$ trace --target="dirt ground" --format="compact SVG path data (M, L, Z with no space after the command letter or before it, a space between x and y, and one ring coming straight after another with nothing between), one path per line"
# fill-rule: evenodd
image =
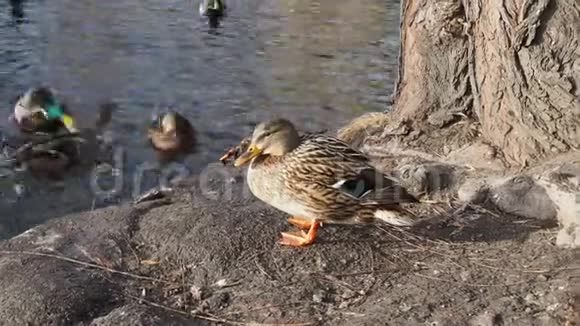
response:
M578 283L578 257L573 250L554 246L557 230L552 223L502 214L481 207L464 206L444 218L428 219L414 230L398 230L383 226L350 227L324 226L316 244L306 248L287 248L277 244L279 232L289 229L283 214L250 197L244 192L241 172L231 170L233 177L223 180L216 177L204 181L212 191L204 195L199 189L200 179L193 179L166 198L134 205L107 208L56 219L0 244L0 290L0 319L11 325L212 325L222 324L259 325L575 325L578 309L572 285ZM221 200L227 186L233 198Z

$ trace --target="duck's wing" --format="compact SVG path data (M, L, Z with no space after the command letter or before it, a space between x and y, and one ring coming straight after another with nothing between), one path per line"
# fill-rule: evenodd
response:
M387 176L373 168L368 168L360 171L356 178L347 180L341 187L343 191L352 193L355 196L364 204L368 203L382 205L388 205L402 203L413 203L418 202L417 198L410 194L397 180Z
M287 156L285 163L285 177L290 188L296 188L297 192L317 191L328 197L333 196L338 200L346 201L345 196L362 204L395 204L405 202L417 202L416 198L411 195L394 179L388 177L371 166L368 157L354 149L344 142L333 137L321 135L313 135L305 139L299 147Z
M357 177L359 171L369 167L368 158L361 153L353 149L341 141L332 137L321 135L305 135L300 145L294 150L285 156L283 174L290 188L296 188L296 192L301 191L297 188L312 189L316 185L326 189L331 192L335 192L340 189L340 185L346 181Z

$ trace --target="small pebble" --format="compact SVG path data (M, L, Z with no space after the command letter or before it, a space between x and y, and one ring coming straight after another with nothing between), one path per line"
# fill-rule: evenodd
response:
M192 299L198 301L202 300L203 293L201 288L200 288L196 286L191 286L190 290L191 296L192 294Z
M318 294L314 294L312 298L313 302L317 303L321 303L323 298L321 294L317 293Z
M484 312L478 315L473 319L470 321L469 325L472 326L497 326L501 325L501 316L497 314L492 312L484 311Z
M344 299L348 299L352 298L356 296L356 293L350 290L345 290L345 292L341 294L341 298Z
M537 276L537 280L541 282L547 281L548 279L549 278L545 275L541 274Z
M406 304L407 303L403 303L399 306L399 310L404 313L409 311L413 308L411 306Z
M524 297L524 300L527 302L535 302L535 295L534 295L531 293L530 293L528 294Z
M413 265L413 269L416 271L420 271L420 270L424 269L424 264L419 262L415 262Z
M14 186L14 190L18 198L22 198L25 195L26 189L23 184L15 184Z
M227 281L225 279L221 279L214 283L214 286L222 288L226 286L227 286Z
M348 307L349 306L349 302L348 301L344 301L340 303L338 308L340 309L344 309Z
M472 221L472 222L477 220L481 218L481 215L479 214L471 214L467 216L466 215L466 220L471 221Z

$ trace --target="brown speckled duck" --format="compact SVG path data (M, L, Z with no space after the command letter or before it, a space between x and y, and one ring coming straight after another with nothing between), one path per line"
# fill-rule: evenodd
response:
M194 150L196 142L196 134L195 130L189 121L184 117L178 113L169 111L157 117L153 124L148 131L148 138L153 148L158 152L160 159L165 162L173 160L182 155L190 153Z
M323 223L367 223L379 220L398 226L410 226L414 224L414 215L400 205L404 203L413 203L419 201L395 180L382 174L370 165L369 159L340 140L323 134L311 134L300 137L293 124L284 118L258 124L254 131L247 151L235 160L234 166L242 166L249 163L247 178L250 190L256 197L278 209L291 215L289 222L307 231L282 233L281 244L293 246L304 246L312 244L315 240L318 228Z

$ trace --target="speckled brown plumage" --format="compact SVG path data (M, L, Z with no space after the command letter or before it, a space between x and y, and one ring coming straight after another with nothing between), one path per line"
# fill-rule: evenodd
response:
M305 202L310 202L311 211L321 220L326 222L341 223L371 222L374 218L374 213L377 209L384 208L397 210L400 202L416 202L415 198L409 195L405 189L392 180L387 178L371 166L367 157L336 138L322 135L316 135L301 142L300 146L285 156L281 163L282 167L280 171L288 191L294 195L295 199ZM379 178L384 180L384 186L397 190L401 193L400 199L394 196L379 198L372 196L365 198L356 198L331 186L342 180L355 180L361 178L361 171L367 171ZM258 164L255 168L259 168Z
M417 202L416 198L409 194L397 181L386 176L371 166L368 157L336 138L319 134L312 134L305 137L299 137L291 123L285 120L275 120L260 125L256 128L247 152L235 161L237 166L251 160L247 178L250 189L256 197L285 212L302 220L329 223L369 223L378 218L397 225L412 225L412 220L407 211L399 206L403 203Z

